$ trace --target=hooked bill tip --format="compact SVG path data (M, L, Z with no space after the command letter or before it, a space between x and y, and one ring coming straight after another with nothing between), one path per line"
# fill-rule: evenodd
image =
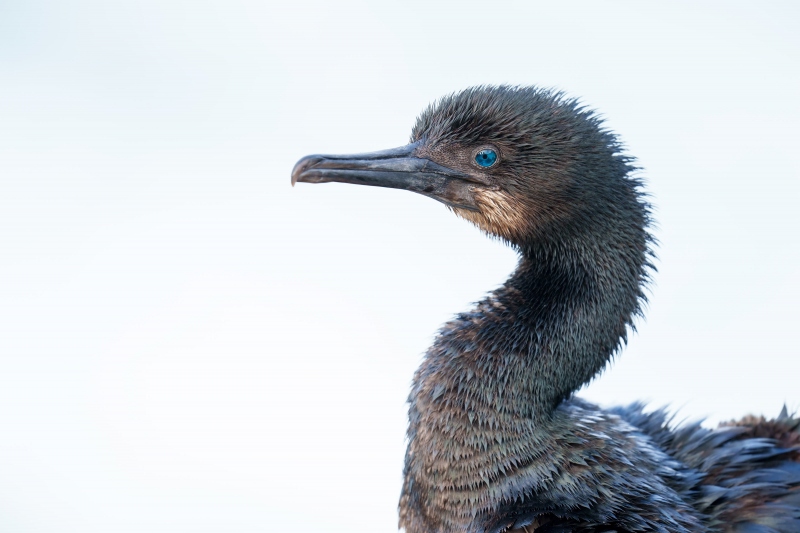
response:
M321 157L314 155L310 155L302 158L296 163L292 171L291 178L291 183L293 187L297 181L304 181L302 178L302 173L312 167L322 159Z

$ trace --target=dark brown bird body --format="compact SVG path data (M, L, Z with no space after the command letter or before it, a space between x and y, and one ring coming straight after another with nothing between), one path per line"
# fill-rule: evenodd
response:
M400 508L400 525L407 533L533 531L551 533L570 531L800 533L800 477L798 421L785 413L776 421L752 420L710 431L697 425L671 428L663 411L645 414L640 405L606 411L571 396L601 370L620 347L640 310L651 266L649 211L631 160L594 114L559 94L535 88L477 87L442 99L420 115L409 145L393 150L350 156L308 156L296 164L292 181L353 183L404 189L433 197L489 234L505 240L520 252L520 265L505 284L443 327L414 377L410 398L408 443Z

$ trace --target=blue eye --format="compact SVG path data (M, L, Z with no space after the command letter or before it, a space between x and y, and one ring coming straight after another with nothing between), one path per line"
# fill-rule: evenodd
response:
M475 161L479 166L484 167L490 167L494 165L497 160L497 154L494 150L488 149L484 149L475 154Z

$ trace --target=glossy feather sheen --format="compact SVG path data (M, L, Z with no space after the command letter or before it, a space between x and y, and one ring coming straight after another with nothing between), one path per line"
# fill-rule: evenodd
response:
M414 377L409 400L408 444L400 506L400 525L407 533L586 532L663 532L800 533L800 422L785 413L773 421L751 418L713 430L694 425L673 428L664 412L645 413L641 405L605 410L573 397L573 393L599 373L624 343L645 300L644 289L651 272L650 210L631 159L597 116L561 94L532 87L483 86L447 96L422 112L411 135L415 156L470 177L468 209L450 206L457 214L520 251L520 264L506 283L442 328ZM486 168L474 159L482 149L496 152L497 162ZM299 179L311 181L311 155L294 169Z

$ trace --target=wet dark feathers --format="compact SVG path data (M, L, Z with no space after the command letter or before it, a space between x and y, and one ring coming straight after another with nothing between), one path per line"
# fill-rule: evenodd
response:
M787 414L775 420L749 419L712 430L696 424L673 426L664 410L646 413L641 404L606 411L571 396L602 370L624 342L645 302L645 289L652 272L651 209L633 160L596 114L562 93L532 87L480 86L444 97L421 113L410 137L425 156L442 165L470 170L470 156L487 144L500 152L500 164L482 174L489 202L508 202L515 210L507 218L459 213L485 231L508 242L520 252L520 265L505 284L443 327L415 375L409 400L408 442L400 507L400 523L407 533L534 531L538 533L597 532L651 532L800 533L800 422Z

